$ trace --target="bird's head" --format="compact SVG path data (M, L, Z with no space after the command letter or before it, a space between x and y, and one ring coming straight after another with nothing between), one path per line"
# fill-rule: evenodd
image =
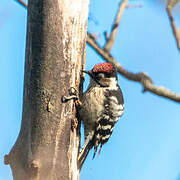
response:
M92 70L88 71L82 71L88 74L96 83L102 87L110 87L117 86L117 72L115 67L110 63L99 63L101 64L96 64L93 68Z

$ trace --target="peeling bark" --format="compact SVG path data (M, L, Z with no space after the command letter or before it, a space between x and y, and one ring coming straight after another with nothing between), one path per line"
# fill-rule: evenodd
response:
M5 156L5 163L10 165L12 170L13 176L15 180L69 180L79 180L79 170L77 166L77 158L80 141L80 124L77 129L71 128L71 123L76 120L76 112L73 100L66 103L61 102L62 95L68 95L68 89L73 86L81 90L80 79L80 70L83 68L85 60L86 30L88 15L88 8L89 0L37 0L30 0L28 6L28 23L27 27L26 58L24 86L23 115L20 133L16 142L9 154Z

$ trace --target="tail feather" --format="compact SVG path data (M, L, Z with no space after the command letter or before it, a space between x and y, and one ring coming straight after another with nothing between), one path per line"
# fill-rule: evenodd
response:
M100 143L99 139L96 139L94 146L94 151L93 160L95 156L99 145Z
M100 153L102 149L102 144L101 144L97 157L99 157Z
M79 153L78 158L78 162L80 170L82 166L90 150L93 146L92 142L93 136L95 134L90 134L86 139L85 143L83 147Z
M95 147L94 150L93 158L91 159L94 159L97 151L97 147Z

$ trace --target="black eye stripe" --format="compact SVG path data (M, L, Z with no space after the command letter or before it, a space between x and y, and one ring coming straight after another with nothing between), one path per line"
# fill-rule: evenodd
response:
M98 76L100 73L104 74L104 77L107 78L116 77L117 79L117 76L116 71L114 71L111 73L101 71L97 72L93 72L93 76L96 78L102 78Z
M104 74L104 77L107 78L111 77L112 75L112 74L105 72L98 72L94 73L94 74L96 78L100 78L99 75L100 74Z

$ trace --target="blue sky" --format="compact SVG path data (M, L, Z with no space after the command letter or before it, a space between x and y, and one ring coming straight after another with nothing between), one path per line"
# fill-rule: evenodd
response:
M125 111L124 115L117 124L110 140L103 148L100 157L92 160L93 152L90 152L81 173L81 180L88 180L92 179L101 180L117 179L126 180L177 180L180 173L180 116L179 118L180 111L179 107L180 105L147 92L143 94L141 85L127 80L119 75L119 83L123 91L125 102ZM112 50L112 54L118 61L124 67L133 72L147 72L153 80L156 85L164 86L180 94L180 85L179 81L180 73L179 69L180 65L180 55L176 47L175 41L169 23L164 4L159 1L131 0L130 4L139 3L144 4L143 8L135 8L127 9L123 15L120 25L118 35ZM8 153L15 142L20 129L22 106L25 49L26 27L26 10L15 2L11 0L0 0L0 89L0 112L1 116L0 139L0 180L13 180L9 166L3 165L3 156ZM103 31L109 31L118 6L119 0L110 1L96 0L91 0L90 7L91 16L95 18L98 24L90 21L88 27L89 32L97 33L99 42L102 46L104 42ZM97 63L103 61L91 48L87 46L86 69L90 69ZM179 20L178 8L176 12L176 23L180 26ZM84 86L87 88L88 76Z

